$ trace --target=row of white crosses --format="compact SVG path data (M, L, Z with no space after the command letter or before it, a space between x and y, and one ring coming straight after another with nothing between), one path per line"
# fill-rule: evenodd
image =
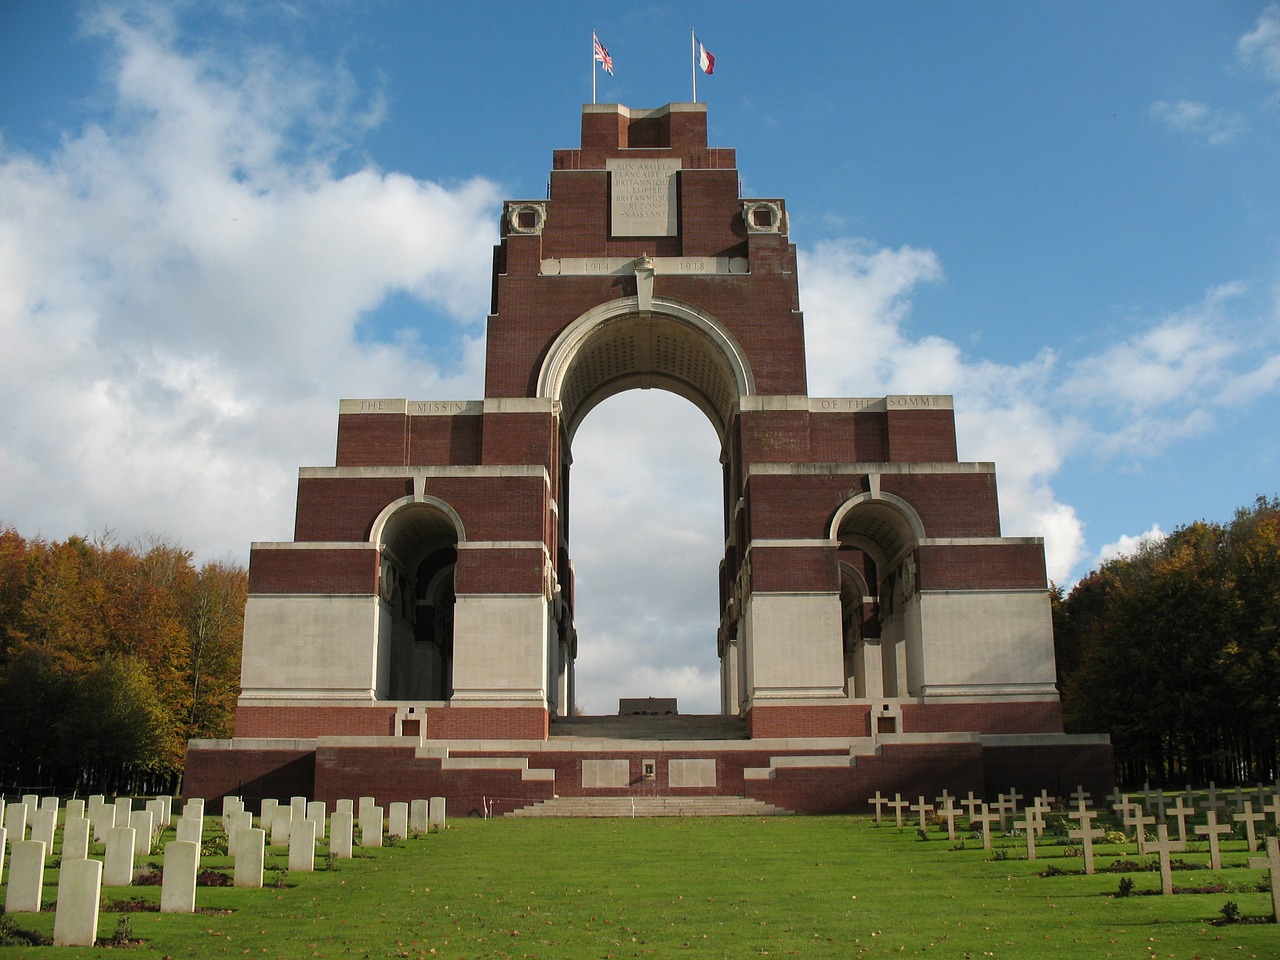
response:
M1219 789L1212 780L1204 791L1196 791L1189 785L1181 792L1167 793L1161 789L1152 790L1147 786L1132 795L1113 793L1107 800L1113 804L1122 800L1131 800L1140 802L1146 811L1154 813L1159 823L1166 822L1170 805L1182 806L1193 812L1197 810L1212 811L1221 816L1231 812L1240 813L1250 812L1255 804L1259 809L1270 800L1274 801L1280 794L1280 780L1270 786L1261 784L1249 789L1238 787L1228 790Z
M137 857L149 855L162 832L172 824L172 797L149 800L144 810L134 811L129 797L110 804L97 794L86 801L75 799L66 802L54 930L54 945L92 946L96 940L102 887L132 886ZM226 797L221 816L234 866L234 885L262 888L266 846L287 846L289 871L312 872L316 843L325 839L326 804L294 796L287 805L271 799L263 800L258 828L240 798ZM21 802L4 805L0 830L0 883L4 880L4 849L9 849L9 873L5 904L6 913L39 912L46 864L52 852L59 814L58 799L27 796ZM160 911L176 913L193 913L205 815L203 799L188 800L176 827L177 840L165 844ZM382 847L384 825L383 810L372 797L362 797L357 804L341 799L329 821L330 853L337 858L351 858L356 826L362 847ZM387 833L398 838L445 827L445 798L391 804ZM88 858L89 836L104 844L103 860Z
M1002 832L1007 830L1010 820L1017 815L1023 795L1014 790L1007 794L1000 794L997 801L988 804L970 791L966 798L958 800L945 791L930 805L922 795L914 804L897 793L892 800L880 795L879 791L867 801L872 805L876 824L882 823L885 807L893 811L897 828L902 829L905 822L904 811L909 810L917 814L920 830L928 830L929 814L935 813L943 819L950 839L956 840L956 820L962 816L969 821L971 827L980 827L983 831L984 849L989 849L993 824L998 823ZM1027 809L1028 820L1013 825L1017 828L1028 827L1028 832L1038 836L1044 831L1044 815L1052 809L1057 800L1042 790Z
M1170 838L1167 824L1145 815L1143 806L1129 801L1126 795L1114 794L1114 808L1127 828L1134 831L1140 853L1156 853L1159 857L1163 894L1173 894L1171 854L1187 849L1187 819L1195 814L1194 806L1186 806L1181 795L1164 812L1178 823L1179 838ZM946 791L931 805L920 795L915 804L896 793L891 801L878 792L869 799L876 825L883 821L885 807L893 812L898 829L905 827L904 809L917 813L920 831L928 830L928 815L936 811L945 822L949 838L956 840L955 820L961 815L954 798ZM984 849L991 849L992 828L996 822L1003 833L1012 816L1016 816L1023 796L1013 789L989 805L971 792L960 803L972 829L981 829ZM1072 804L1066 815L1079 826L1068 829L1068 838L1081 841L1086 875L1095 873L1093 842L1103 838L1106 832L1092 823L1100 814L1089 808L1090 795L1080 786L1071 795ZM1036 859L1035 841L1045 829L1045 814L1052 810L1056 802L1044 789L1023 810L1023 817L1012 821L1012 826L1025 834L1028 860ZM1192 826L1193 832L1209 841L1211 869L1222 870L1220 840L1232 833L1231 825L1218 822L1217 811L1222 808L1211 803L1205 806L1205 824ZM1249 852L1257 851L1256 825L1271 815L1280 830L1280 794L1256 814L1249 799L1241 800L1241 811L1233 819L1245 825ZM1266 857L1249 858L1249 868L1270 871L1273 902L1273 919L1280 919L1280 844L1275 836L1266 840ZM1157 828L1157 840L1146 839L1145 828L1154 824Z
M1146 807L1122 794L1112 794L1113 808L1128 830L1133 830L1140 852L1146 852L1146 828L1158 824L1165 827L1171 821L1177 824L1178 841L1184 844L1188 841L1188 819L1194 819L1197 813L1195 805L1187 805L1182 795L1175 797L1173 803L1164 805L1161 815L1145 815ZM1280 830L1280 794L1270 796L1270 803L1264 796L1260 798L1261 809L1254 811L1252 800L1241 800L1240 812L1229 815L1231 820L1243 825L1249 852L1256 852L1259 846L1258 829L1271 816ZM1219 815L1222 805L1206 804L1204 810L1205 824L1193 826L1194 833L1209 838L1212 853L1217 847L1217 838L1232 834L1230 823L1219 823Z

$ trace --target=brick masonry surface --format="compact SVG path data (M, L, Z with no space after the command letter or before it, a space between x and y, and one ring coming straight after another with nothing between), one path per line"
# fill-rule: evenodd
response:
M228 794L239 794L255 807L264 798L304 795L333 805L338 799L372 795L381 805L433 796L447 797L450 816L478 815L489 802L494 813L504 813L555 796L666 796L741 795L807 814L869 813L868 799L878 791L882 796L926 797L930 802L944 790L960 798L970 792L990 800L1013 787L1026 797L1045 789L1060 798L1081 784L1095 797L1105 796L1116 786L1109 766L1110 746L984 748L976 743L885 745L879 754L857 756L848 767L779 767L769 779L745 779L745 768L767 768L776 751L751 750L746 741L740 751L696 751L669 744L662 750L603 750L590 752L540 752L529 757L531 768L556 770L556 780L524 780L517 769L443 769L439 758L417 757L414 746L394 747L321 746L313 752L190 749L183 795L213 802ZM584 759L627 759L632 780L626 787L583 790L580 785ZM717 775L716 788L671 788L667 779L670 759L715 759ZM657 760L654 779L644 779L641 765L645 759ZM520 757L524 754L458 752L455 756ZM787 756L817 755L817 751L791 750Z

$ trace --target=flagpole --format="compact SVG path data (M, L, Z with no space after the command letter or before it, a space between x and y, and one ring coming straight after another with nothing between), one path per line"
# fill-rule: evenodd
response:
M592 81L592 101L593 105L597 103L596 83L597 71L595 67L596 58L595 55L595 45L597 41L596 35L593 30L592 59L591 58Z
M696 36L696 28L691 28L691 72L692 82L693 102L697 104L697 84L696 80L698 65L697 61Z

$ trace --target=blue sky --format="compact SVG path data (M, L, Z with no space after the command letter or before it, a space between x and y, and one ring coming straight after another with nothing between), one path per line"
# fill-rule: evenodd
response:
M961 459L997 461L1005 533L1044 536L1052 577L1068 584L1140 535L1202 518L1223 520L1258 495L1279 493L1280 436L1274 415L1280 368L1280 5L1263 3L594 3L81 3L0 1L0 522L52 539L113 528L120 539L168 533L204 557L246 556L249 541L289 538L297 466L331 463L339 397L478 398L491 251L502 199L544 196L552 149L577 145L580 105L591 98L590 31L611 49L616 76L598 75L598 99L643 108L690 98L689 29L717 56L716 74L699 80L713 146L736 147L744 196L785 197L800 263L813 395L955 394ZM712 432L683 400L635 392L605 403L587 419L575 445L574 549L582 597L584 699L604 713L616 694L711 697L719 489Z

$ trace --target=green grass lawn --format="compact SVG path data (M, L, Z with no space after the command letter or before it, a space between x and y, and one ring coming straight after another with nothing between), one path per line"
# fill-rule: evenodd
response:
M915 830L873 825L866 817L780 817L755 819L457 820L444 833L419 837L326 867L322 851L316 873L279 875L286 851L270 849L265 889L199 888L195 916L136 911L128 916L137 945L123 950L0 946L0 957L111 957L410 958L867 957L928 954L942 958L1151 957L1198 958L1280 957L1280 926L1270 924L1213 925L1225 902L1234 901L1245 919L1268 916L1271 896L1256 890L1263 873L1245 868L1244 842L1228 843L1223 871L1198 869L1175 872L1178 887L1221 887L1221 892L1159 896L1158 872L1133 872L1134 896L1116 897L1121 874L1082 875L1082 860L1046 839L1028 862L1024 839L998 838L994 854L972 839L953 844L939 831L922 841ZM1099 869L1119 858L1144 862L1131 844L1100 846ZM10 916L20 928L52 934L53 914ZM158 886L105 890L106 902L137 896L158 903ZM103 912L99 935L111 937L120 915ZM1208 862L1206 848L1179 856L1196 867ZM56 898L56 871L49 870L45 898ZM208 857L201 867L230 868L227 858ZM1068 874L1040 876L1052 866Z

